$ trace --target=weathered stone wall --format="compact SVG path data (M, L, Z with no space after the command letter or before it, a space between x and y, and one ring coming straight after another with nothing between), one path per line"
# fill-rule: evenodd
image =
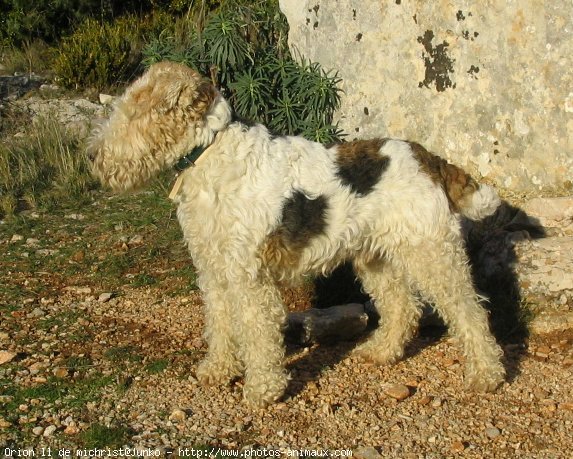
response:
M321 63L325 68L339 71L344 92L342 106L337 116L348 137L390 136L415 140L452 161L505 187L520 190L560 187L570 188L573 176L573 3L569 0L484 0L476 3L466 0L281 0L280 5L290 24L289 42L304 57Z

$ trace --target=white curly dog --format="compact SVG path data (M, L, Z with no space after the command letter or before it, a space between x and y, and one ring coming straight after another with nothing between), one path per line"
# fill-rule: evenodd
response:
M382 320L378 328L354 353L378 364L392 363L403 356L405 345L415 332L421 309L418 297L431 302L464 348L466 385L477 390L493 391L504 379L501 351L489 329L488 316L473 288L460 227L460 215L477 220L493 213L501 202L492 187L480 185L459 168L431 154L418 144L390 139L360 140L328 147L297 137L271 135L263 125L250 126L232 119L230 105L210 82L186 66L168 62L155 64L118 99L109 119L93 131L87 151L97 177L116 191L137 188L166 168L182 169L173 193L179 221L196 269L205 304L207 355L196 372L201 383L221 384L244 374L244 399L256 406L263 406L282 397L289 379L284 366L283 326L287 315L276 285L313 273L327 273L342 262L351 260L366 292L373 298Z

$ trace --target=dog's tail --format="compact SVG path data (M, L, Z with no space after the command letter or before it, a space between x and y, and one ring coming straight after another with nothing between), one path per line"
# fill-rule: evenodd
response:
M472 220L480 220L493 214L501 204L501 201L495 189L489 185L476 183L477 189L470 190L470 193L457 202L461 214Z
M464 170L429 152L419 144L412 143L411 148L422 169L431 177L433 181L440 185L447 196L452 211L463 215L472 220L480 220L494 213L501 203L499 196L493 187L485 184L479 184L468 174Z

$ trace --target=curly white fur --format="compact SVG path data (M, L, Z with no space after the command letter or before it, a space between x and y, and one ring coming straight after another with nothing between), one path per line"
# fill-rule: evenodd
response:
M394 140L379 141L374 152L371 143L339 145L331 148L297 137L274 137L261 125L250 127L230 119L230 109L225 99L193 70L171 63L156 64L124 94L107 124L95 132L89 149L97 176L117 190L137 187L198 145L209 146L199 164L183 172L181 189L175 198L178 218L199 276L199 285L204 293L208 355L196 373L204 383L221 383L245 374L244 397L254 405L262 406L281 397L289 379L283 365L284 352L282 330L286 314L277 289L278 280L293 280L305 274L328 272L343 261L352 260L366 291L372 296L382 318L379 328L355 353L378 363L394 362L402 356L405 344L414 332L421 310L412 292L418 292L431 301L464 347L467 383L476 389L493 390L505 378L500 349L489 331L487 316L472 285L458 219L452 208L475 219L492 213L500 202L492 188L481 186L465 187L456 199L448 186L449 176L434 174L422 164L411 143ZM370 163L381 171L373 175Z

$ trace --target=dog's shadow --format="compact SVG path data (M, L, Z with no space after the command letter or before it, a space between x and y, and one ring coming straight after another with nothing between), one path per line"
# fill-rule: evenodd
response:
M528 326L532 316L532 312L522 298L515 268L516 256L514 244L521 239L536 239L546 236L544 228L534 219L526 215L524 211L504 201L495 214L479 222L464 220L462 225L466 240L467 251L471 264L474 284L478 292L489 300L484 304L490 313L490 324L493 334L504 349L503 362L506 370L508 382L512 382L520 373L520 363L525 355L529 336ZM308 353L289 365L292 378L286 393L292 397L302 391L308 382L318 380L323 373L344 359L358 343L345 341L340 343L313 346ZM352 303L364 303L369 300L356 277L349 263L337 268L330 276L316 278L313 306L319 308ZM423 318L418 336L405 349L405 359L411 358L441 338L448 330L437 315L433 314ZM368 330L361 340L366 338L383 318L370 317ZM287 352L296 352L297 346L289 345Z

